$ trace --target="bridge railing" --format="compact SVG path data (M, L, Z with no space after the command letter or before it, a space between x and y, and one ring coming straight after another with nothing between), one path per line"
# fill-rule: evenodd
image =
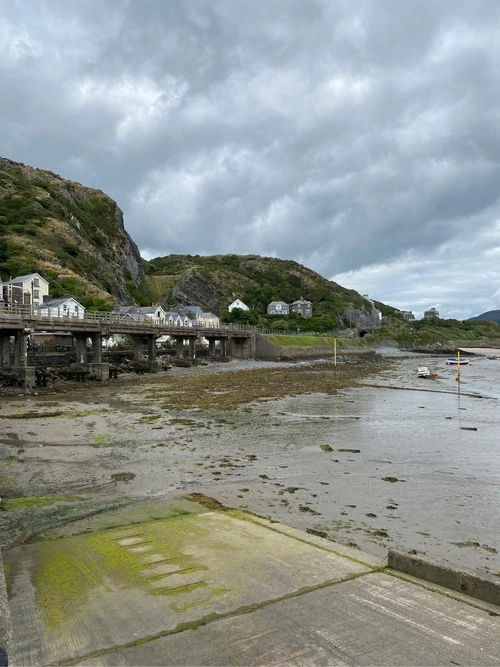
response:
M124 325L128 327L168 329L175 329L180 331L205 330L239 331L247 333L272 334L292 336L303 335L322 337L329 335L333 336L341 334L340 330L328 332L304 332L299 329L287 330L281 330L258 327L254 325L231 323L204 322L199 320L191 320L189 325L179 324L175 321L145 318L139 320L132 317L128 314L122 314L105 311L87 311L83 312L65 311L61 309L53 309L49 312L36 306L30 306L14 304L8 304L2 305L0 302L0 316L14 317L41 322L48 319L61 319L65 321L72 320L78 320L79 324L87 322L112 325Z

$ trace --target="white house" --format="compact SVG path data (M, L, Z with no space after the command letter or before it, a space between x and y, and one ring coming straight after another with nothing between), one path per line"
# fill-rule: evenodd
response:
M267 315L289 315L289 307L287 303L282 301L273 301L268 304L267 309Z
M49 293L49 284L39 273L31 273L33 274L22 275L3 283L2 284L3 299L8 304L26 305L29 306L37 306L43 303L44 298L48 297Z
M193 327L193 320L187 316L174 311L165 311L165 325L172 326Z
M161 306L150 306L146 307L139 307L135 308L134 314L138 315L142 318L147 319L157 324L164 324L165 322L166 313Z
M49 300L42 304L37 309L40 316L61 318L63 317L84 319L85 315L86 309L72 297L66 297L62 298Z
M234 309L238 308L242 310L248 311L249 307L242 301L238 298L237 297L227 308L230 313L233 309Z
M152 306L143 307L133 306L122 306L115 308L112 312L122 318L125 317L129 317L139 322L147 320L152 322L155 324L166 324L166 314L162 307L154 305Z
M208 312L203 312L201 316L201 320L198 320L204 327L209 328L220 328L220 318L216 315L212 313Z

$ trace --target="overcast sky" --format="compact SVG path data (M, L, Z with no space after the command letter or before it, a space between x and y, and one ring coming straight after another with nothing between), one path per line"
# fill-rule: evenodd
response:
M109 193L124 211L126 227L146 259L169 254L253 253L298 261L345 286L420 316L432 305L445 317L465 318L500 306L500 1L420 0L48 0L0 0L0 155L55 172Z

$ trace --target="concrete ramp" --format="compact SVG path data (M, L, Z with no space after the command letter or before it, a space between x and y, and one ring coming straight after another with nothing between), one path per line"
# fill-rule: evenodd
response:
M110 515L97 517L92 524L82 522L50 532L34 544L19 547L4 554L14 637L14 653L10 662L18 667L32 665L342 665L353 664L414 665L469 664L496 665L500 662L500 609L483 608L428 589L425 582L411 583L390 572L374 557L239 511L208 510L193 503L143 506L140 510L123 508Z
M185 627L194 627L218 616L222 617L311 589L371 572L367 566L322 550L307 542L294 539L252 521L249 515L235 515L225 512L204 511L40 542L11 550L6 556L17 665L57 664L152 639Z

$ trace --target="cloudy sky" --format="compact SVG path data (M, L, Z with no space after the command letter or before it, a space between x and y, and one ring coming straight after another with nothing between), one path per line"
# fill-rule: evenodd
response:
M500 2L493 0L207 0L0 0L0 155L55 172L108 192L124 211L126 228L146 258L170 254L251 253L297 260L326 277L419 316L432 305L444 316L462 319L500 306Z

